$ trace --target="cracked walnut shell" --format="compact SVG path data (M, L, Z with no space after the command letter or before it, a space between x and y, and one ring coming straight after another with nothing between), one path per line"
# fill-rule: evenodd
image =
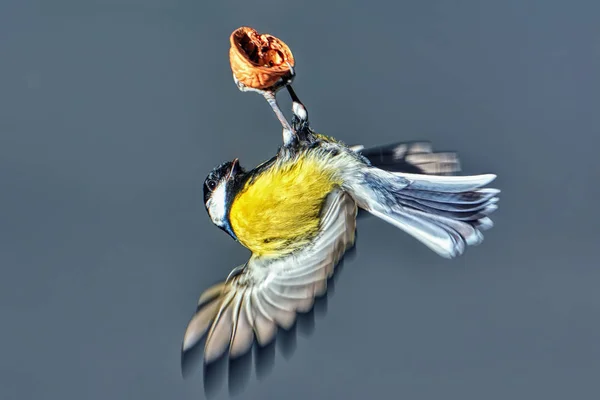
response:
M241 27L232 32L230 39L230 47L229 56L231 69L237 80L245 86L253 89L266 90L273 87L280 79L292 77L292 72L290 66L294 67L294 58L290 49L283 41L269 34L259 34L255 29L248 27Z

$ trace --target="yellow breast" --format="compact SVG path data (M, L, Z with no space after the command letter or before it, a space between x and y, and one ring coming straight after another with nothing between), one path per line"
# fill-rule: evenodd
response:
M323 160L308 154L295 161L277 162L245 185L235 198L231 207L229 217L232 228L239 241L257 255L283 254L288 253L308 243L318 231L320 211L325 198L333 189L341 184L333 169L327 166L327 159Z

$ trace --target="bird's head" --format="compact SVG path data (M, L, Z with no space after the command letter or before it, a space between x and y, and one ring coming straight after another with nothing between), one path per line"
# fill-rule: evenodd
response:
M237 239L231 228L228 214L233 200L237 192L241 178L245 175L245 171L241 167L237 158L232 161L223 163L215 168L210 172L205 180L203 188L205 207L213 223L233 237Z

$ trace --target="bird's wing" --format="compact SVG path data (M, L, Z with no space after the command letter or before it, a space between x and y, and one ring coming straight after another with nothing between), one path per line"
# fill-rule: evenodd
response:
M297 312L306 312L310 310L316 297L326 294L327 279L332 276L335 267L342 257L354 244L355 236L357 205L348 193L338 189L329 195L323 207L320 232L310 245L294 253L278 258L261 258L252 256L246 265L234 269L227 280L208 289L200 297L198 309L189 323L184 336L182 352L188 350L207 334L204 355L205 364L215 360L229 348L230 357L234 358L248 352L255 339L263 346L272 341L275 336L278 326L288 329L294 324Z
M362 155L370 161L373 166L389 171L396 172L412 173L434 175L453 175L460 172L461 168L458 156L455 152L433 152L431 143L424 141L415 141L411 142L399 142L387 145L367 148L361 145L351 146L350 149Z

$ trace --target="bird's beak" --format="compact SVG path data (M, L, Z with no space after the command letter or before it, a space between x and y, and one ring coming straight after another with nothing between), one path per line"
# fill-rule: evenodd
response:
M239 169L239 159L237 158L232 161L232 165L228 176L227 178L228 180L234 178L237 173L238 173Z

